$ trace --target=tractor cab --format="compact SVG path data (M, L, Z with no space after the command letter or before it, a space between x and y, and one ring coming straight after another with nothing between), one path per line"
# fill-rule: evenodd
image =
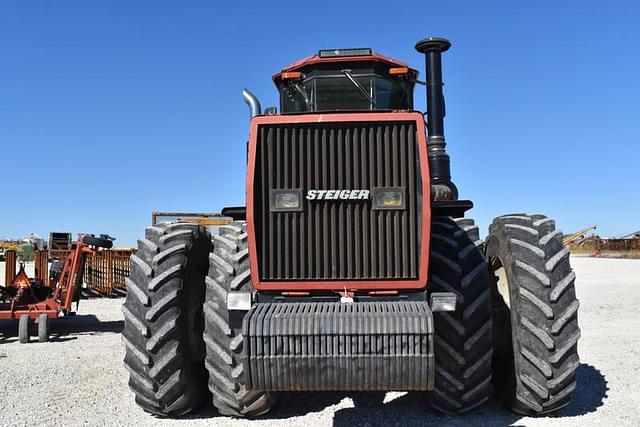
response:
M321 50L316 54L287 67L272 77L280 93L280 109L282 113L294 113L371 110L372 111L409 110L413 109L413 92L418 72L400 61L377 54L368 48Z

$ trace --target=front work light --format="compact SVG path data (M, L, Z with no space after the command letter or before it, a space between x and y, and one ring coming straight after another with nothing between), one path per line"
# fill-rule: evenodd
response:
M290 190L279 190L271 190L270 199L270 210L275 212L282 211L302 211L302 197L301 190L292 189Z
M405 193L404 188L398 187L377 187L372 190L373 209L405 209Z
M448 312L455 311L456 307L457 297L455 293L447 292L435 292L431 294L431 308L433 312Z

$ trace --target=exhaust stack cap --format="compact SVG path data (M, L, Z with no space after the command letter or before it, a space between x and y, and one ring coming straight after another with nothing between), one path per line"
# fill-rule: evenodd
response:
M452 46L448 39L438 37L426 37L415 44L415 50L425 55L426 67L427 128L428 140L427 146L430 172L432 183L432 200L437 201L443 201L458 200L458 191L451 179L450 168L450 160L445 148L444 124L445 106L443 92L442 69L442 53L448 50Z
M451 42L445 38L437 37L428 37L421 40L416 43L415 48L418 52L422 53L426 53L430 51L434 51L443 52L447 51L451 46Z

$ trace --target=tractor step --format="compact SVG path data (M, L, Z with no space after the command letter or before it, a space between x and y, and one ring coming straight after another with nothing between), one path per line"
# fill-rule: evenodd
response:
M244 366L249 389L271 391L388 390L432 390L434 381L433 320L431 309L427 302L393 302L320 303L257 303L246 315L242 326L245 340Z

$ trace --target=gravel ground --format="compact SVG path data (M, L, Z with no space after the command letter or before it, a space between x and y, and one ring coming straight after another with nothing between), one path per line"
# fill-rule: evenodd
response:
M275 424L292 426L341 425L423 425L433 423L445 425L528 425L532 426L563 425L640 425L640 384L640 260L573 258L572 262L577 274L577 292L581 303L580 318L582 337L580 344L581 365L578 369L577 389L571 404L552 416L536 418L521 417L504 410L494 400L473 414L460 417L440 416L426 411L424 393L351 393L300 393L283 395L279 403L268 416L254 421L228 419L219 416L211 406L183 419L169 420L153 417L137 407L127 387L127 375L122 365L124 349L119 336L123 325L120 299L94 299L81 301L77 316L52 321L53 334L50 343L17 344L17 325L0 320L0 382L2 386L2 425L135 425L139 427L150 425L240 425L263 426ZM4 276L4 263L0 263L0 281Z

